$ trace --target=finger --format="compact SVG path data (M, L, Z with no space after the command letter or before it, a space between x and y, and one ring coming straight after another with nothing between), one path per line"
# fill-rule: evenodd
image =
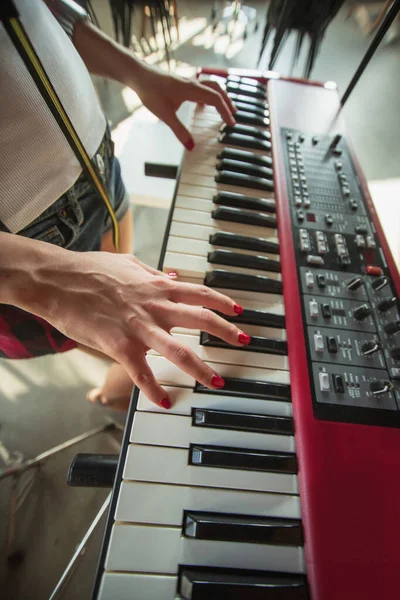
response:
M188 100L214 106L220 114L224 121L229 125L234 125L236 122L229 107L220 93L201 84L193 82L191 88L188 92Z
M225 102L231 110L232 114L233 113L237 112L237 108L233 102L229 97L226 91L220 86L218 82L214 81L210 80L212 81L206 81L202 82L202 85L213 88L216 92L220 93L223 98Z
M187 128L183 125L174 112L171 112L162 119L172 130L180 142L184 145L187 150L192 150L195 144L193 138Z
M154 335L154 341L153 348L191 377L200 383L211 389L219 389L223 387L225 382L214 370L200 359L192 350L164 331L160 329Z
M135 358L135 362L123 364L134 383L147 397L150 401L168 410L171 406L171 402L166 392L156 380L144 356Z
M177 282L170 291L169 298L174 302L207 307L231 316L243 314L243 307L235 302L229 297L206 286L180 282Z
M178 304L168 313L168 318L171 323L171 327L177 326L192 329L199 329L217 337L234 346L244 346L250 343L251 338L235 325L227 321L222 317L212 312L206 308L182 305Z

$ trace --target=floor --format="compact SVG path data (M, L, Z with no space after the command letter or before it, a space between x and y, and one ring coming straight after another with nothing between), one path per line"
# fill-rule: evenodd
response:
M27 489L28 499L18 512L14 547L24 559L18 567L6 564L7 506L12 480L0 481L0 589L5 600L47 600L74 551L106 497L107 490L69 488L65 482L69 462L76 452L117 453L121 434L116 432L99 434L51 458L37 474L34 485ZM111 418L122 418L85 402L85 392L103 379L107 368L107 363L74 351L61 356L24 361L0 361L0 465L6 451L22 453L25 458L30 458L73 437L106 424ZM400 80L398 76L399 39L381 46L344 110L347 123L359 158L368 180L383 180L400 177L400 116L399 112ZM210 13L211 2L180 0L179 5L184 43L175 49L174 62L182 68L188 65L202 65L254 67L262 30L251 34L243 46L239 40L227 49L228 58L222 54L226 40L220 38L214 41L206 21ZM362 35L354 21L346 19L347 9L343 8L329 29L312 78L336 81L343 92L369 43ZM157 264L167 217L167 209L135 207L135 253L152 266ZM101 537L101 525L90 542L78 567L60 595L61 600L89 599ZM107 116L115 126L130 113L121 85L96 81ZM111 24L107 0L92 0L103 30L110 31ZM288 75L293 41L290 39L276 66L278 71ZM262 21L266 3L253 0L250 4L258 7ZM28 472L21 483L26 486L31 476Z

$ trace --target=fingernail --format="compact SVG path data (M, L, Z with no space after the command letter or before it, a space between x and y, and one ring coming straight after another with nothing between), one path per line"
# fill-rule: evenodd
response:
M238 337L238 341L242 344L246 345L250 343L251 339L251 337L244 333L239 333Z
M243 314L244 309L243 308L243 307L235 303L233 309L236 314L239 315Z
M187 150L191 151L194 147L195 145L193 139L189 139L184 145L185 146Z
M170 277L177 277L178 275L178 273L176 272L171 272L167 273L167 276Z
M218 389L224 387L225 383L224 379L222 379L219 375L215 374L212 378L211 381L212 386Z
M160 403L161 406L165 409L170 409L171 407L171 402L168 397L165 397Z

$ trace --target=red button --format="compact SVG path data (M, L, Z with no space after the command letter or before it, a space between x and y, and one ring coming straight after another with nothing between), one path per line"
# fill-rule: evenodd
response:
M368 275L377 276L381 276L383 275L383 271L380 267L376 266L369 265L366 267L366 271Z

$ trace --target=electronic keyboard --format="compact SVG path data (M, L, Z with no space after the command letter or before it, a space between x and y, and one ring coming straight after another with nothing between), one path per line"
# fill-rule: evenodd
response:
M171 398L172 408L166 412L135 389L128 417L93 595L96 600L260 600L393 600L397 595L400 562L400 354L399 277L360 168L346 133L335 86L279 78L275 73L202 70L220 78L238 109L234 126L225 125L213 107L196 107L190 128L197 146L183 157L162 251L160 269L177 271L180 281L200 283L222 291L244 306L243 314L231 319L253 338L248 346L238 349L204 332L175 328L171 332L221 375L226 383L222 390L208 390L154 351L147 353L148 364Z

